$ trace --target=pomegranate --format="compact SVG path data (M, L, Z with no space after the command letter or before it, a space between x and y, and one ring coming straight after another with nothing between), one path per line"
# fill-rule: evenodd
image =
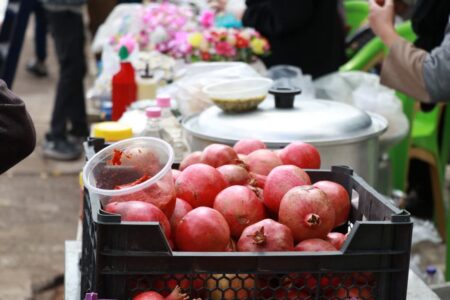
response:
M179 167L180 171L182 171L191 165L201 163L201 159L202 153L201 151L198 151L194 152L185 157L181 162Z
M352 300L375 300L375 298L372 293L370 288L360 288L354 287L352 288L341 288L337 291L335 296L339 299Z
M247 187L253 191L260 201L262 203L264 203L263 189L260 188L255 186L249 185L245 186Z
M133 300L189 300L189 297L185 294L182 293L180 287L176 286L172 293L166 297L164 297L160 294L156 292L152 291L149 291L141 293L133 297Z
M194 208L202 206L212 207L217 194L228 186L227 183L219 171L209 165L203 164L195 164L186 168L178 178L175 184L177 197L186 201Z
M190 274L189 275L183 274L174 274L172 275L166 274L159 276L155 277L151 282L152 289L157 290L162 290L161 295L166 297L171 293L165 289L169 289L173 290L178 287L184 290L190 290L191 294L198 296L202 291L205 285L206 281L206 274L198 274L194 276Z
M302 241L307 239L316 238L324 239L334 226L335 222L335 215L334 210L325 193L316 187L310 186L300 186L292 189L285 194L281 201L278 215L280 223L284 224L291 229L296 241Z
M344 243L346 239L346 235L343 234L338 232L330 232L327 236L326 240L332 244L336 249L340 249Z
M247 187L236 185L227 188L218 194L216 197L213 208L220 212L224 217L230 226L231 236L237 238L239 238L243 230L248 226L264 219L265 217L265 208L262 202L257 197L253 191Z
M278 166L282 165L282 162L278 156L272 151L266 149L262 149L253 152L248 155L246 162L251 172L266 176L270 173L271 170Z
M250 172L250 185L264 189L267 178L267 176L254 173Z
M107 204L104 210L107 212L115 214L120 214L122 221L143 222L159 222L163 230L165 235L168 240L171 238L171 233L170 224L166 216L159 208L152 204L146 202L136 201L129 201L127 202L116 202Z
M246 161L248 156L243 154L238 154L238 158L240 163L246 164Z
M235 144L233 148L236 152L236 153L241 154L247 155L257 150L262 149L266 149L266 145L260 140L256 139L244 139L239 141Z
M213 251L226 251L230 242L230 229L224 217L217 211L211 208L205 207L199 207L187 213L178 224L175 237L176 237L176 245L179 250L184 251L204 252Z
M157 153L156 153L151 149L137 146L133 146L128 148L123 151L119 164L125 166L133 166L137 171L150 177L154 176L161 170L163 166L161 163Z
M176 180L178 178L181 173L181 171L173 169L172 170L172 175L174 184Z
M332 204L334 208L336 217L335 218L335 223L334 227L336 227L347 223L351 207L351 202L348 194L345 188L341 185L337 183L329 181L319 181L312 185L320 189L325 193Z
M110 198L109 203L116 202L140 201L153 204L164 212L169 219L172 214L175 206L176 194L172 177L171 173L168 173L159 181L147 187L142 190L128 194L118 196L114 196ZM144 176L134 182L114 187L119 190L131 187L139 184L145 181L148 177L144 175Z
M238 165L225 165L218 168L217 169L223 176L227 182L229 186L238 185L247 185L250 181L250 175L247 170L243 167Z
M298 186L306 185L310 185L311 183L310 179L307 173L301 169L295 166L291 165L283 165L275 168L270 172L267 178L264 188L264 202L267 207L273 212L278 213L279 208L281 200L286 193L292 188Z
M256 252L279 251L292 251L294 246L293 236L291 230L286 226L271 219L265 219L244 229L239 240L238 239L237 247L238 251L245 252Z
M230 146L219 144L211 144L204 149L201 158L201 162L203 163L217 168L224 165L237 163L239 159L236 152Z
M279 155L283 163L284 164L295 165L301 168L306 169L319 169L321 164L320 154L317 149L313 146L309 144L301 142L293 142L280 151Z
M237 250L236 242L232 239L230 239L230 241L227 247L227 250L225 251L230 252L236 252Z
M176 233L176 229L179 222L187 213L193 209L191 205L187 202L181 199L177 198L176 201L175 208L172 215L169 220L171 228L173 235Z
M330 243L321 239L307 239L309 240L304 240L296 245L295 248L296 251L308 251L312 252L331 251L336 251L337 249Z

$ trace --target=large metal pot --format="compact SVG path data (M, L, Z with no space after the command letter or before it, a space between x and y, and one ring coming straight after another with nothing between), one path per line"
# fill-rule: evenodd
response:
M293 104L277 102L279 108L274 107L273 96L268 96L258 109L250 112L235 114L225 113L217 107L211 107L203 112L185 119L183 123L186 138L193 152L201 149L212 143L220 143L232 145L238 140L246 138L258 138L265 142L269 148L274 149L282 148L293 141L302 141L310 143L316 146L321 154L323 168L328 168L333 165L346 165L352 167L357 173L368 181L372 186L376 185L379 156L379 137L387 128L387 121L381 116L367 113L344 103L315 99L308 100L298 99Z

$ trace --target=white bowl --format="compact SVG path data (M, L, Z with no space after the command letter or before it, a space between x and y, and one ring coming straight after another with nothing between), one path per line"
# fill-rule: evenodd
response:
M266 97L269 90L273 84L273 80L266 78L248 78L244 79L238 79L209 85L204 88L203 91L214 103L226 111L245 111L256 108Z

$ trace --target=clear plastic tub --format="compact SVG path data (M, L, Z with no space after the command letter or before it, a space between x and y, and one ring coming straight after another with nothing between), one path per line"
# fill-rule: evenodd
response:
M174 158L173 150L169 144L162 140L148 137L139 137L118 142L111 145L100 151L87 162L83 170L83 182L90 193L98 195L103 206L111 202L117 202L137 200L151 203L155 205L169 216L173 210L176 196L171 169Z
M250 78L246 79L238 79L210 85L206 86L203 91L219 107L226 111L244 111L256 108L266 97L270 88L273 86L273 80L266 78Z

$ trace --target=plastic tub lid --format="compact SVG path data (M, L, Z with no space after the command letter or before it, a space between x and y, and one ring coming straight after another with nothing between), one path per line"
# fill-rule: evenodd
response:
M126 139L133 137L132 128L126 125L116 122L101 122L103 123L98 123L94 125L93 130L93 136L99 138L103 138L107 141L118 141Z

